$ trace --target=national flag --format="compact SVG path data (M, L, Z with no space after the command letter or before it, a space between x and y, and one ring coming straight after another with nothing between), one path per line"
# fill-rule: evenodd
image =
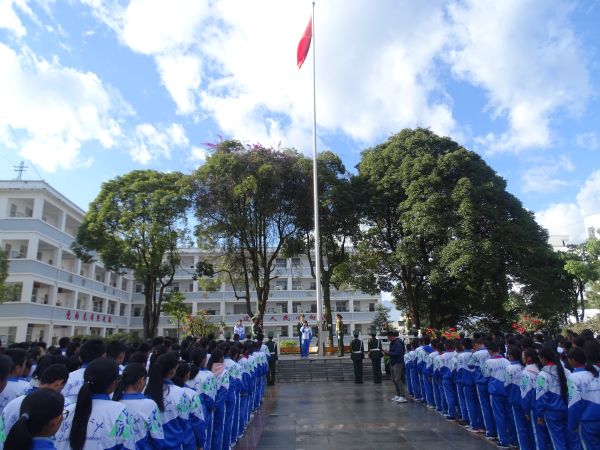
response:
M300 69L304 62L308 54L310 48L312 37L312 17L311 17L302 37L299 42L297 50L297 61L298 69Z

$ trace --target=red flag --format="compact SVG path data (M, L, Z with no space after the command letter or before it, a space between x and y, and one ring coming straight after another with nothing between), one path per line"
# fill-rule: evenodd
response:
M309 51L312 38L312 17L311 17L302 37L299 42L297 50L297 61L298 69L300 69L304 62L307 56Z

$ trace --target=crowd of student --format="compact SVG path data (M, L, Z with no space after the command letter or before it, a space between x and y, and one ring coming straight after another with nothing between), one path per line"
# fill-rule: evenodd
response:
M472 433L484 433L487 439L496 441L499 448L519 448L525 450L600 449L600 343L590 330L578 335L570 333L568 337L547 338L541 335L513 335L490 337L476 334L471 338L453 340L424 338L412 340L404 356L407 388L410 398L445 416L449 420L459 420Z
M236 444L263 401L271 353L259 334L256 340L239 340L236 334L234 341L217 341L211 336L200 339L187 338L180 343L167 338L156 338L152 342L129 345L116 341L61 339L58 347L47 347L44 343L10 345L0 356L0 450L53 449L93 450L118 449L228 450Z

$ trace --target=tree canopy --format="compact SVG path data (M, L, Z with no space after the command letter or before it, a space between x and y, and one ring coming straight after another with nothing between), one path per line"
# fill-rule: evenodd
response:
M249 146L230 139L215 145L213 153L194 175L195 183L194 203L196 217L198 221L197 234L199 242L209 242L223 255L214 272L226 272L235 290L236 297L245 301L248 315L254 315L251 299L255 295L256 300L256 315L262 321L271 287L271 281L275 279L274 263L287 241L296 233L302 210L311 206L306 201L310 184L304 156L291 149L274 149L257 145Z
M506 318L505 304L509 298L509 292L517 289L525 295L523 308L543 310L546 315L564 311L565 286L559 261L547 243L547 234L535 221L533 214L523 208L519 200L506 191L506 183L475 153L465 149L449 138L438 136L426 129L406 129L379 145L363 152L358 177L363 187L362 205L363 227L354 263L356 280L363 289L391 291L398 306L407 310L412 322L418 327L427 322L433 326L453 325L470 316L493 317L499 320Z
M152 170L136 170L102 184L100 192L91 204L72 247L79 257L90 259L95 251L107 269L118 271L129 269L134 271L136 279L143 284L145 300L144 319L144 336L153 338L157 329L165 288L172 283L179 260L178 246L187 244L187 211L190 204L191 184L189 178L178 172L164 173Z

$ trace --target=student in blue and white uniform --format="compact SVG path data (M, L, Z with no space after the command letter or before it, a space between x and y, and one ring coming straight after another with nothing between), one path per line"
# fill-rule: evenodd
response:
M498 448L509 448L516 445L517 441L515 428L510 407L508 401L508 393L505 385L506 373L506 369L511 363L499 353L500 350L497 342L491 341L488 346L489 359L483 362L482 371L486 376L489 376L488 388L494 420L499 441Z
M532 348L526 348L522 354L522 360L525 365L521 375L520 387L521 393L521 403L526 419L530 420L532 425L534 442L536 450L548 450L550 443L550 439L547 428L535 411L536 391L536 381L540 372L541 364L536 350Z
M430 360L430 373L432 381L435 402L436 404L436 411L442 415L447 415L447 405L443 390L443 375L441 371L442 361L442 357L445 352L445 348L442 342L438 341L435 345L434 351L430 355L429 362Z
M574 369L568 377L567 382L569 395L568 410L568 429L574 445L576 435L578 441L582 415L586 407L586 402L583 398L583 392L589 389L589 385L594 378L598 376L598 370L592 365L587 363L586 355L583 349L577 347L569 350L567 356L569 365ZM577 441L578 448L582 448L581 443Z
M465 338L462 342L464 349L457 357L457 369L460 374L460 382L462 386L469 419L469 431L475 433L483 433L483 422L481 414L481 410L477 394L474 374L474 370L471 365L471 360L473 351L471 338Z
M427 374L427 357L433 350L430 345L431 341L429 337L427 336L421 338L421 345L417 350L417 372L419 377L421 392L424 399L428 406L434 407L433 388L430 380Z
M26 397L20 406L20 414L19 418L12 427L6 438L4 445L4 450L55 450L56 448L51 437L57 432L63 420L64 398L60 393L50 389L43 388L37 390Z
M442 392L447 404L447 411L446 418L449 420L455 420L456 418L457 401L455 379L455 374L454 370L455 366L455 362L457 355L455 351L455 347L453 342L449 340L445 344L445 352L441 357L441 365L440 369L442 381Z
M86 369L92 361L93 361L106 355L106 348L103 341L97 339L93 339L85 342L81 347L79 354L82 364L81 368L70 373L69 378L64 388L62 393L66 400L70 404L76 402L79 391L83 385L84 381L84 374Z
M185 384L190 380L191 369L189 364L185 362L180 362L177 367L176 374L172 380L175 385L183 388L189 401L188 407L190 423L195 437L195 448L203 448L206 438L206 427L204 415L204 409L202 405L200 394Z
M489 353L484 343L483 338L476 338L474 343L475 351L471 356L469 366L473 371L473 375L477 391L478 398L486 431L486 438L494 438L497 436L496 425L494 419L488 390L489 378L489 374L483 373L483 364L489 357Z
M582 399L585 403L585 407L580 420L580 435L583 443L586 449L600 448L600 376L593 377L583 390L582 395ZM600 344L596 341L589 341L584 344L584 349L588 358L588 363L593 365L596 371L600 372Z
M236 334L238 335L240 340L243 341L245 338L245 328L242 323L242 320L238 320L233 330L234 334Z
M39 387L32 388L29 393L42 388L51 389L59 393L61 392L68 377L68 372L65 366L58 364L54 364L45 369L40 379ZM27 394L21 396L14 399L8 403L2 412L2 420L4 424L4 433L7 434L20 417L21 413L21 406Z
M215 399L215 406L213 420L213 430L210 450L221 450L223 445L223 436L225 425L224 421L225 417L225 403L228 397L229 383L229 374L225 366L223 354L220 349L213 349L210 360L206 368L211 371L215 377L216 387L217 392Z
M188 410L189 400L183 389L173 384L172 379L175 375L178 362L178 355L174 352L166 352L154 360L151 364L145 394L157 403L160 413L166 447L170 449L191 449L195 443L195 436L192 430Z
M12 362L6 385L0 394L0 412L4 411L3 410L10 401L24 394L30 387L29 383L21 379L24 370L26 370L27 353L21 349L14 348L6 351L5 354Z
M459 409L459 417L462 423L466 427L470 427L467 407L465 398L463 385L462 385L459 356L464 351L464 347L460 341L455 341L455 349L454 356L451 360L450 367L453 374L453 380L455 387L457 401Z
M411 364L414 356L414 352L411 343L406 344L406 351L403 358L404 362L406 381L406 385L407 397L411 397L415 400L415 390L413 386L413 381L412 368Z
M215 401L217 393L217 386L215 378L211 371L205 368L207 355L203 348L195 348L190 355L191 362L198 370L196 376L188 381L187 385L195 391L199 393L204 407L204 418L206 433L205 443L203 448L209 450L211 447L213 428L213 418L215 406Z
M309 348L310 342L312 338L312 329L308 325L307 321L305 320L302 327L300 328L301 344L301 358L308 358L309 354Z
M160 417L160 412L157 405L154 401L143 394L146 382L147 371L142 363L131 363L124 369L120 380L112 397L114 401L117 401L125 405L131 419L133 436L136 450L161 450L167 448L165 443L162 423Z
M507 391L507 398L510 410L514 419L515 430L520 450L534 450L533 431L531 421L527 419L521 403L521 391L520 386L523 368L521 361L521 351L519 347L514 346L510 346L507 351L507 358L510 364L505 369L505 387Z
M240 411L239 422L238 437L241 438L248 422L249 416L248 406L250 397L250 391L253 380L252 379L252 366L249 357L253 350L253 346L251 342L245 342L243 346L243 352L241 357L238 361L242 369L242 381L240 389Z
M575 448L574 441L579 439L568 431L567 422L568 389L567 384L567 378L571 372L563 368L557 353L550 346L543 346L539 352L539 359L543 366L536 379L536 398L533 409L538 417L538 423L547 427L554 450L559 450Z
M226 403L225 430L224 429L223 449L229 449L231 445L237 443L237 436L240 402L240 392L242 380L242 367L236 362L239 359L240 351L237 346L231 346L224 360L224 363L228 371L230 378L230 386Z
M132 431L132 422L125 405L111 400L110 396L115 390L119 376L117 363L107 358L98 358L90 363L84 372L83 383L79 391L76 404L68 405L65 409L66 417L55 437L55 447L60 450L103 450L124 449L133 450L135 446Z

